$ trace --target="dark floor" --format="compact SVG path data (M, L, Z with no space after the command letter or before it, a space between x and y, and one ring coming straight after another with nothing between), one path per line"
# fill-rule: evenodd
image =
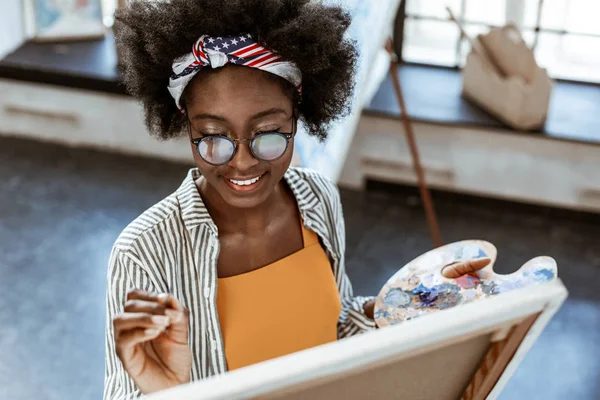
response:
M189 167L157 161L78 150L13 139L0 138L0 382L0 399L100 399L103 385L105 269L112 244L121 230L142 211L177 188ZM499 250L499 262L507 273L534 256L544 254L555 257L559 266L559 274L570 291L570 297L540 338L505 389L501 399L600 399L600 226L597 219L551 218L546 213L516 210L510 207L443 200L437 202L440 222L446 242L469 238L490 240ZM411 197L379 191L360 192L342 191L348 235L348 271L358 294L375 294L387 278L401 266L431 247L422 211Z

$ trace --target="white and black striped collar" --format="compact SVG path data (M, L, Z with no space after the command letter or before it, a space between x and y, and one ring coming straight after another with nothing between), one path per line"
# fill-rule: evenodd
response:
M187 175L180 187L177 189L176 194L182 214L182 218L187 229L191 230L199 225L204 224L214 225L214 224L202 199L194 181L199 178L200 174L197 168L193 168L189 170Z

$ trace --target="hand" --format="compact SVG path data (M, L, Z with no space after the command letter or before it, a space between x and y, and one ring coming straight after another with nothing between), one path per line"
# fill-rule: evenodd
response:
M441 271L442 275L446 278L455 279L460 277L464 275L471 275L475 273L475 272L484 268L491 262L491 258L486 257L482 258L464 261L458 261L447 265L443 267Z
M189 313L172 295L164 293L160 294L135 289L128 292L124 312L114 317L113 321L116 352L126 371L131 377L142 393L146 394L189 382L192 363L192 355L188 343L188 335Z
M363 304L363 309L365 313L366 316L371 319L374 320L374 315L375 299L373 299L368 301Z
M473 275L475 272L484 268L491 262L491 258L485 257L485 258L463 261L458 261L447 265L442 268L441 272L444 277L452 279L455 279L465 275ZM371 300L363 304L364 313L368 317L374 320L374 312L375 300Z

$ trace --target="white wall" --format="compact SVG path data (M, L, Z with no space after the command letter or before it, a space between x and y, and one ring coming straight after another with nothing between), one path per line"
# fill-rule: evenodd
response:
M6 79L0 79L0 135L26 137L42 141L48 141L76 147L91 147L104 150L162 158L189 163L193 162L191 145L185 138L163 142L152 138L148 133L143 120L143 109L134 99L124 96L85 90Z
M422 167L429 187L447 191L535 204L600 213L600 159L597 145L558 140L543 135L527 134L515 131L453 125L445 125L413 121L415 139L418 144ZM412 159L401 120L363 114L360 120L339 181L340 186L361 189L368 178L386 182L416 185L417 180L412 165Z
M0 0L1 4L0 21L0 58L2 58L20 45L24 40L25 35L24 30L22 6L24 0Z

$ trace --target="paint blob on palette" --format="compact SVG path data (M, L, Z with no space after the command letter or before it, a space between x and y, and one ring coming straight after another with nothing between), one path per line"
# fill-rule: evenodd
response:
M527 262L514 273L505 275L497 274L492 270L497 256L496 248L489 242L478 240L467 240L446 245L428 252L408 263L389 279L377 297L375 308L375 321L379 327L392 325L418 317L428 313L435 312L506 292L550 281L557 277L557 266L555 260L546 256L537 257ZM492 260L485 268L472 274L453 279L444 277L441 272L443 267L453 262L477 259L488 257Z

